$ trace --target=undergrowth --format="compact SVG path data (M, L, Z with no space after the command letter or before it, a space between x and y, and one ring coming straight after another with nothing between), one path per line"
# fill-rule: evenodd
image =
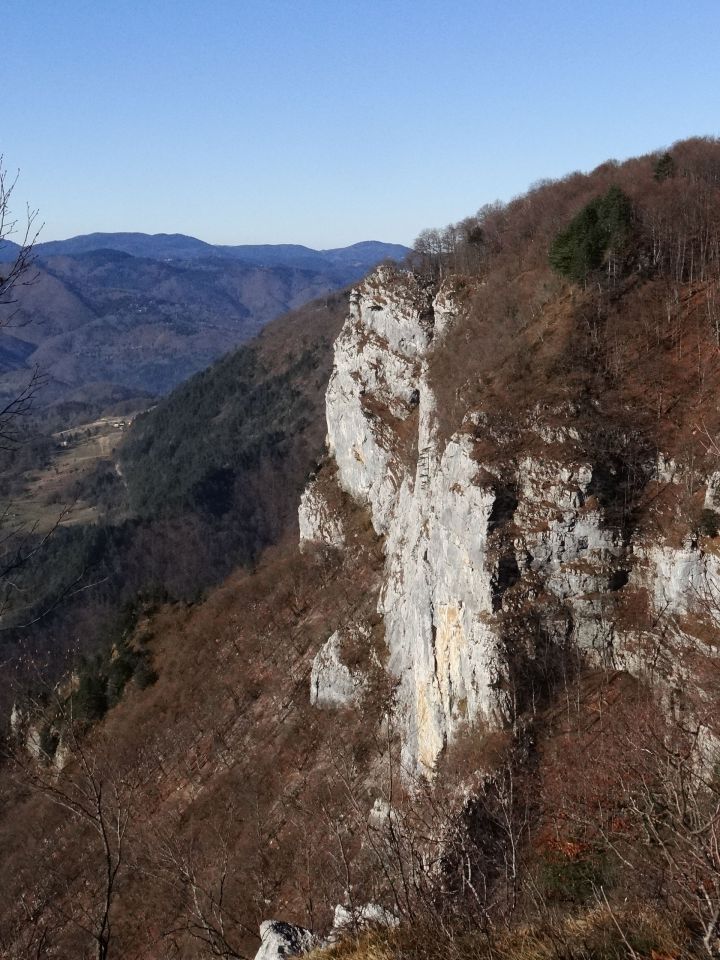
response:
M655 910L637 905L612 908L604 903L598 903L588 910L570 915L549 914L537 921L498 931L442 931L422 923L406 924L391 930L371 930L326 949L315 951L311 956L312 960L443 960L567 960L638 960L645 957L654 960L679 960L698 956L687 930L682 924Z

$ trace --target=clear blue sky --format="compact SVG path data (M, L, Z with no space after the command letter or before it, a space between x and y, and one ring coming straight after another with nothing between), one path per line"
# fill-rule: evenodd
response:
M8 167L22 170L17 197L39 207L47 240L98 230L182 232L220 243L299 242L323 248L370 238L409 243L424 226L441 226L473 212L484 203L518 194L533 181L654 149L689 135L720 133L720 2L663 0L444 0L143 0L25 0L2 4L2 70L4 90L0 147Z

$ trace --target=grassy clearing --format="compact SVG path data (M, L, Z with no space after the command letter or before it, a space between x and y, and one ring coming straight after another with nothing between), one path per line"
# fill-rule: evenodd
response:
M35 527L40 534L51 530L59 521L63 526L97 522L103 509L88 496L83 494L93 473L104 462L116 469L115 455L121 441L133 418L128 416L120 418L106 417L54 434L56 452L48 466L43 469L30 471L24 478L24 488L9 507L9 519L19 525Z

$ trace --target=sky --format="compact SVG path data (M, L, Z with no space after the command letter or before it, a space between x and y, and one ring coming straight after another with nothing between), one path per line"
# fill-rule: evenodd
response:
M182 232L216 243L301 243L322 249L370 239L409 244L423 228L455 222L495 199L507 200L542 179L661 148L687 136L720 134L720 1L622 0L435 0L61 0L4 0L2 53L4 90L0 147L7 171L21 171L14 199L39 210L45 241L96 231Z

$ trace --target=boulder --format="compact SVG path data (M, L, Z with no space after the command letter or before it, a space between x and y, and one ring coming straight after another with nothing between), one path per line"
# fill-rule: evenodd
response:
M255 956L255 960L282 960L282 958L298 956L308 952L314 948L320 945L320 940L310 931L300 926L277 920L266 920L260 926L261 945Z

